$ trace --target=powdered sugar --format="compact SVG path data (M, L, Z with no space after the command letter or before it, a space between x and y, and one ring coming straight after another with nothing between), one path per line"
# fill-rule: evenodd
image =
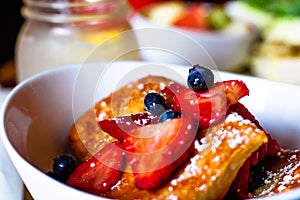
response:
M205 136L194 142L194 146L198 153L191 158L189 164L184 168L184 172L182 173L176 178L171 181L171 185L175 187L179 184L189 180L194 177L197 177L197 185L193 188L197 191L205 192L211 185L213 181L215 184L223 173L229 173L239 169L239 164L231 161L228 163L232 156L236 152L243 152L247 145L253 138L252 134L257 134L266 137L263 131L258 129L255 125L248 120L245 120L235 112L231 114L229 114L225 122L210 128L205 132ZM259 132L255 133L257 129Z

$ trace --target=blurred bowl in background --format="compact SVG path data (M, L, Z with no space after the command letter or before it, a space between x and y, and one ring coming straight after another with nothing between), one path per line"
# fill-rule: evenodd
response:
M206 60L210 57L210 58L220 70L233 71L240 71L248 61L252 44L258 34L257 29L249 27L245 24L237 23L232 23L225 31L205 31L172 26L165 26L153 22L140 13L132 10L128 17L128 20L136 34L137 40L141 49L141 58L146 61L154 61L175 64L190 64L189 59L181 58L175 55L167 54L169 55L164 55L160 52L158 53L153 50L145 48L152 44L158 44L158 46L152 45L157 49L161 48L160 43L167 43L171 51L176 48L182 48L187 56L198 60L194 63L201 63L201 61ZM201 52L193 50L190 46L191 43L195 43L198 45ZM182 40L177 40L173 38L171 34L180 34L182 38L186 38ZM170 34L163 35L159 32L162 30L168 30ZM185 40L190 40L189 42L185 42ZM144 28L144 31L139 31Z

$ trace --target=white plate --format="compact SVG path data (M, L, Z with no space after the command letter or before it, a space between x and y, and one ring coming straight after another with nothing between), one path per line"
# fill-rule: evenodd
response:
M100 99L122 85L143 76L150 74L167 76L184 84L188 73L188 66L165 65L152 63L132 62L116 62L114 63L89 63L82 65L69 66L39 74L28 79L16 86L5 100L1 108L1 120L0 129L3 142L13 162L32 195L36 199L101 199L61 184L46 176L43 171L48 170L53 158L65 150L66 144L65 140L73 121ZM251 77L215 71L217 80L239 79L244 81L250 89L250 96L245 97L241 100L250 110L273 137L279 140L283 147L290 148L300 148L300 86L278 83ZM300 198L300 189L297 189L271 199L281 199ZM5 133L9 131L9 138ZM38 137L36 141L31 138Z

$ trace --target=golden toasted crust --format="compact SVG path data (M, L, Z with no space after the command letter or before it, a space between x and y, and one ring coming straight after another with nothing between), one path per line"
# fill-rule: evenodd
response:
M156 76L148 76L124 86L105 98L96 103L94 107L89 110L78 119L71 129L68 138L68 144L70 148L74 153L77 158L83 161L89 158L101 149L106 144L114 140L114 139L100 129L97 122L100 119L108 119L128 114L144 112L144 102L143 102L145 95L149 92L154 91L158 93L167 85L173 81L164 77Z
M130 172L126 172L123 176L119 184L105 195L112 198L129 199L172 199L221 199L226 194L238 171L248 157L262 144L267 141L267 137L264 131L258 129L255 125L235 114L228 116L225 122L206 131L206 136L199 141L195 141L195 147L196 151L194 156L190 160L182 169L180 169L174 178L162 188L154 191L140 190L135 186L133 176Z

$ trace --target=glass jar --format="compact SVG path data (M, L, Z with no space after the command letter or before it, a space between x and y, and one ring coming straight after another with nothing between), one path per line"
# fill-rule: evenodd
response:
M82 63L87 59L92 62L96 61L109 60L114 59L118 52L124 52L124 49L136 44L134 34L126 34L124 39L121 32L132 29L127 20L127 15L128 7L125 0L24 0L24 6L21 10L22 14L26 19L17 38L16 51L17 83L32 75L42 71L61 66L71 64ZM121 57L122 60L134 60L138 59L137 53L130 53ZM100 47L105 51L99 51L99 54L93 52L93 56L89 57L92 51Z

